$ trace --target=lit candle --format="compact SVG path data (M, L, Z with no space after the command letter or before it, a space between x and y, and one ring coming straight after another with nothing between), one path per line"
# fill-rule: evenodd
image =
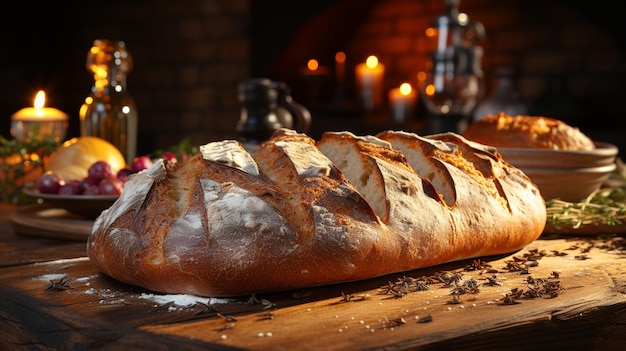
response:
M309 59L305 68L301 70L301 73L304 77L319 78L323 77L328 75L329 71L330 70L326 67L320 66L318 61L315 59Z
M22 108L11 116L11 134L18 140L24 141L28 142L35 139L41 140L51 138L56 142L64 140L68 125L68 115L58 109L50 107L44 107L45 103L45 91L39 91L36 96L34 102L34 107Z
M342 86L344 82L345 76L345 67L346 55L344 52L340 51L335 54L335 70L337 85Z
M393 121L397 123L403 123L411 116L414 111L415 105L417 101L417 95L416 93L409 83L402 83L398 88L390 89L388 97Z
M345 86L345 74L346 54L342 51L338 51L335 55L335 78L336 82L335 89L335 101L340 107L343 103Z
M309 92L309 99L304 103L309 105L314 105L318 104L319 100L320 90L322 87L322 83L326 81L326 79L329 74L329 69L326 67L320 66L318 61L315 59L311 59L307 61L307 65L300 70L300 74L304 81L306 85Z
M361 98L363 106L367 109L373 109L381 106L382 100L382 87L385 68L383 64L378 62L378 58L372 55L367 58L366 62L358 64L355 69L355 72L357 88Z

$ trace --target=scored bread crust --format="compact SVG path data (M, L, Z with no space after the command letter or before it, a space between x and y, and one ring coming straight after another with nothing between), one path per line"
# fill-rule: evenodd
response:
M545 203L536 186L520 171L503 160L493 148L469 141L458 134L448 133L423 137L413 133L389 131L373 136L356 136L349 132L326 132L319 141L291 130L280 129L251 156L239 142L229 140L209 143L200 147L200 153L182 164L159 160L150 168L130 177L120 198L96 219L87 242L88 256L101 272L125 283L164 293L184 293L206 296L235 296L360 280L470 258L507 253L523 248L542 233L546 219Z

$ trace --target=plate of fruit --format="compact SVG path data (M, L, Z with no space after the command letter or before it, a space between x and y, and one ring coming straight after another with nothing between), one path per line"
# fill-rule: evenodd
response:
M147 155L135 158L132 164L116 171L109 162L102 160L96 161L88 168L86 176L80 179L74 179L66 180L61 173L49 170L39 176L36 182L27 184L23 189L24 194L37 198L41 202L57 208L62 208L69 212L92 219L97 217L102 211L110 207L119 197L123 191L125 183L129 176L149 167L153 162Z
M89 218L95 218L104 210L110 207L121 195L128 177L151 166L153 162L148 156L137 156L130 165L125 165L119 169L111 161L100 160L93 162L87 169L86 175L79 178L73 177L64 172L49 169L37 178L36 182L28 184L21 190L27 195L39 199L38 201L56 208L62 208L69 212ZM74 179L65 179L70 177Z
M70 139L61 144L51 155L46 164L45 171L34 181L25 185L22 189L23 194L37 199L38 203L42 203L52 207L64 209L68 212L94 220L102 211L110 207L120 196L129 177L152 166L155 158L164 158L173 162L184 161L192 154L197 152L197 148L191 145L187 139L183 140L180 144L165 150L158 150L149 155L137 156L128 165L119 150L109 142L97 137L89 136L83 136Z
M68 212L92 219L94 219L104 210L111 206L119 197L119 195L60 195L56 194L42 193L37 189L36 185L31 183L31 184L25 186L23 190L24 194L40 199L44 203L48 204L53 207L60 208L67 210Z

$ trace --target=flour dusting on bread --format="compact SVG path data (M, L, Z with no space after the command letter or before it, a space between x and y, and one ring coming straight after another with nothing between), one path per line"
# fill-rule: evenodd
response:
M259 173L256 163L248 152L244 149L243 145L233 140L226 140L228 141L215 142L200 146L199 149L204 159L227 165L230 167L239 169L250 174L258 175Z
M120 281L163 293L185 293L208 296L235 296L359 280L458 260L505 253L520 249L540 236L546 221L545 204L537 188L523 173L501 159L495 150L452 133L424 137L413 133L388 131L374 136L358 136L349 132L326 132L319 141L292 130L280 129L251 155L239 142L230 140L209 143L200 147L199 154L180 164L160 160L147 170L131 177L118 201L96 219L87 244L88 257L102 272Z

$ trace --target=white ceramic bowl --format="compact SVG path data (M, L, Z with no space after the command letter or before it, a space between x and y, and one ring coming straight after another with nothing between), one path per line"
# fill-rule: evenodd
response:
M577 202L585 198L594 191L600 188L616 168L615 159L618 153L618 148L614 145L595 141L596 149L591 151L571 150L564 150L496 148L506 161L523 171L538 187L545 200L559 198L564 201Z

